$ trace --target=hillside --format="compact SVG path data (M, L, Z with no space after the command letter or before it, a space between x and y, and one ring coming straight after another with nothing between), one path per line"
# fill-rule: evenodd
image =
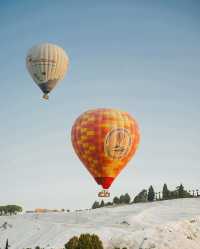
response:
M112 248L115 246L121 247L125 246L132 249L146 248L151 249L155 248L160 249L199 249L200 241L200 198L198 199L183 199L150 203L130 205L117 207L110 207L93 210L86 210L81 212L61 213L33 214L24 214L10 217L0 216L0 246L2 249L5 244L6 239L9 238L9 243L12 249L21 249L29 247L33 247L38 245L47 248L53 248L60 249L68 239L77 234L89 232L98 234L104 242L105 248ZM7 221L7 225L1 226Z

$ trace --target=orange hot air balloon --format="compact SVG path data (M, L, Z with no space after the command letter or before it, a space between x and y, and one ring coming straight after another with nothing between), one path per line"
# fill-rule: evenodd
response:
M109 196L109 193L104 189L108 189L111 185L113 181L133 156L138 146L140 137L137 123L127 112L111 109L96 109L94 110L90 110L82 114L75 122L72 128L72 143L76 153L85 166L98 184L101 185L104 190L98 194L102 197Z

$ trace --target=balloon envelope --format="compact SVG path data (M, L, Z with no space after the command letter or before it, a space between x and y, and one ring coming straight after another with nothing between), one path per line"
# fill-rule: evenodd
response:
M56 45L48 43L42 43L44 44L40 44L33 47L29 50L26 58L26 62L27 68L31 76L35 82L43 92L44 93L46 97L56 85L59 81L63 79L66 72L68 68L69 60L67 55L64 50L60 47Z
M121 170L123 169L134 154L139 144L139 130L136 121L126 112L110 109L97 109L93 110L90 110L82 114L75 122L72 128L72 143L76 153L80 159L99 185L102 185L103 189L108 189Z

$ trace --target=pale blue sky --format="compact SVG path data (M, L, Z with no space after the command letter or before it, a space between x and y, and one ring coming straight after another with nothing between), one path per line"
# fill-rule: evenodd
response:
M74 153L70 139L71 126L78 115L89 108L108 107L129 111L137 120L141 130L141 144L135 157L112 185L111 190L112 196L127 192L132 195L152 184L158 191L166 181L171 188L182 182L188 187L200 188L200 62L200 1L174 1L118 1L21 1L0 1L1 42L0 51L1 56L0 65L1 84L0 99L1 122L0 129L0 181L1 195L0 203L19 203L26 208L45 207L83 208L90 207L99 188ZM70 58L69 72L66 78L52 93L49 102L41 100L42 94L28 74L25 65L25 57L28 49L39 42L51 42L63 46Z

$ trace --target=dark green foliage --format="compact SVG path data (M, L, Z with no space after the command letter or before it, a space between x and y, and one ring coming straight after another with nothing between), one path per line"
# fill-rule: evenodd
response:
M22 212L22 207L15 205L8 205L4 206L0 206L0 215L15 215L19 212Z
M125 202L125 200L124 195L120 195L119 201L120 199L120 204L126 203Z
M127 192L124 196L124 202L125 204L129 204L131 199L128 193Z
M178 191L176 190L172 191L170 191L169 194L169 199L177 199L178 197Z
M89 234L81 234L79 238L78 245L77 249L84 249L82 248L86 249L90 249L93 248L92 245L91 239L91 235Z
M93 234L91 236L91 241L93 246L92 249L103 249L103 245L102 242L97 235Z
M92 209L95 209L100 207L99 202L95 201L93 205L92 204Z
M181 185L177 187L177 190L178 198L187 198L191 197L191 194L185 190L183 185L181 183Z
M185 193L183 185L181 183L181 185L177 187L178 195L179 198L184 198L185 197Z
M168 189L167 184L164 184L163 188L162 195L163 200L167 200L170 199L170 191Z
M117 205L120 204L120 199L118 197L114 197L113 199L113 203Z
M73 237L64 245L65 247L65 249L77 249L78 247L78 241L79 241L78 237L75 236Z
M155 197L155 193L153 188L152 185L149 187L148 194L147 198L148 200L149 201L151 202L154 201Z
M105 206L112 206L114 204L112 202L109 202L105 203Z
M101 241L97 235L93 234L92 235L88 234L81 234L79 238L75 236L76 237L71 238L65 245L65 249L103 249L103 245Z
M133 203L135 203L146 202L147 200L147 190L143 189L145 190L143 190L134 198Z
M102 200L100 204L100 207L104 207L105 205L104 201Z
M114 249L121 249L119 247L115 247ZM121 248L124 249L128 249L125 247Z

